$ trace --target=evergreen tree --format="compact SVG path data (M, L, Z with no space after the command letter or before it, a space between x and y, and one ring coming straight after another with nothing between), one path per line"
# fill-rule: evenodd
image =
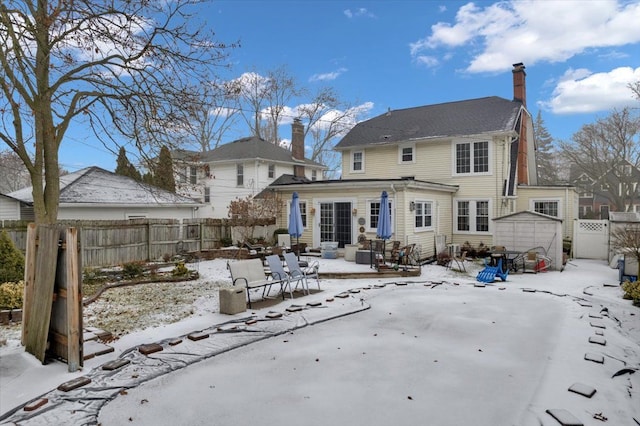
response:
M158 162L153 174L154 176L153 180L155 185L170 192L175 192L175 181L174 176L173 163L170 151L164 144L160 151Z
M17 282L23 280L24 276L24 257L21 251L16 247L6 231L2 230L0 233L0 284L7 282Z
M117 166L115 170L115 174L130 177L137 181L141 181L142 177L133 164L131 164L126 155L126 151L124 147L121 147L117 159Z
M558 174L558 167L556 159L557 155L554 144L554 139L550 134L546 128L540 111L538 111L534 124L534 137L537 150L537 161L538 183L544 185L556 184L560 180Z

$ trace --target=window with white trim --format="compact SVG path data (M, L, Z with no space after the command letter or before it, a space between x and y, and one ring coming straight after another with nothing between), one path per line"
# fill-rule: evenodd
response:
M244 169L243 164L237 164L237 186L244 186Z
M455 143L455 166L455 174L485 174L489 173L489 141L478 141L476 142L461 142Z
M189 169L189 180L190 184L196 184L197 182L197 168L194 166L190 166Z
M303 228L307 228L307 201L301 200L299 200L299 206L302 220ZM288 219L290 213L291 207L290 203L287 203L287 217Z
M398 161L400 164L407 163L415 163L415 144L405 145L407 144L398 146Z
M415 201L414 204L415 208L414 212L415 220L414 222L416 230L424 230L433 228L433 202L429 201Z
M205 187L204 190L204 201L205 203L209 203L210 201L210 187Z
M364 171L364 151L352 151L351 156L351 171L355 173L363 173Z
M369 232L376 232L380 213L380 199L374 200L367 200L367 215L368 219ZM391 224L391 229L394 229L393 199L389 199L390 220Z
M489 232L489 200L458 200L455 205L456 227L456 232L482 233Z
M317 179L317 170L312 170L311 173L311 179L312 181L316 181Z
M275 176L275 164L272 164L272 163L268 165L268 178L273 179Z
M560 201L556 199L537 199L531 200L532 206L532 210L539 213L554 217L561 217Z

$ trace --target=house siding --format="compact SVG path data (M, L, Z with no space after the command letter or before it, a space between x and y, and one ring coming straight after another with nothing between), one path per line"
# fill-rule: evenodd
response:
M59 209L58 220L121 220L130 219L136 217L140 218L159 219L175 219L179 220L188 219L193 219L196 215L196 211L194 207L165 207L151 206L147 208L143 207L131 207L117 206L111 207L102 205L98 208L88 207L70 207L61 205Z
M20 220L20 202L11 198L0 195L0 220Z
M566 187L518 186L518 196L516 204L517 211L533 211L532 202L536 200L558 200L561 211L562 227L562 233L564 238L572 238L573 234L574 219L578 217L579 203L579 197L578 193L574 187Z

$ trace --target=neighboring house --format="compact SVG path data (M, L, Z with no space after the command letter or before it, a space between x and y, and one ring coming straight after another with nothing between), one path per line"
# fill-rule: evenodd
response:
M513 71L514 100L497 97L487 97L391 111L358 124L335 146L342 155L342 179L319 182L286 183L272 186L285 200L296 190L307 214L303 219L306 229L301 241L316 247L323 241L338 241L341 247L361 240L375 238L381 193L384 189L389 195L394 234L391 239L406 244L416 243L422 247L421 256L425 258L436 255L436 241L442 248L442 242L493 246L494 219L523 210L530 210L563 219L563 237L572 236L573 219L577 216L577 194L571 186L537 186L535 150L531 114L526 110L525 66L515 63ZM278 226L286 227L288 207L278 219Z
M26 220L30 221L34 220L34 213L32 203L24 202L20 200L4 194L0 194L0 220Z
M141 218L186 219L196 218L201 204L196 200L181 196L159 188L139 182L131 178L115 174L97 167L90 167L60 177L59 220L116 220ZM9 194L9 196L28 204L33 204L32 187L27 187Z
M619 166L610 168L604 173L593 175L580 170L573 165L570 174L570 181L579 190L579 218L584 219L609 219L609 213L619 210L617 204L624 205L624 211L640 212L640 170L625 159Z
M176 174L176 191L180 194L201 200L204 205L199 212L199 217L227 218L230 202L238 198L242 199L259 193L283 175L291 175L312 181L321 180L326 167L316 162L304 158L304 126L297 118L292 124L292 135L291 150L273 144L257 137L249 137L221 145L217 148L207 152L179 151L171 152Z

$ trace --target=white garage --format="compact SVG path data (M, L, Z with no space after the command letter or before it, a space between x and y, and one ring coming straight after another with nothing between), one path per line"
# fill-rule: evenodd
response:
M509 250L520 251L524 252L537 247L541 247L545 249L548 257L552 259L551 269L556 270L561 270L563 265L562 238L562 220L558 218L531 211L523 211L493 219L494 221L494 245L504 246Z

